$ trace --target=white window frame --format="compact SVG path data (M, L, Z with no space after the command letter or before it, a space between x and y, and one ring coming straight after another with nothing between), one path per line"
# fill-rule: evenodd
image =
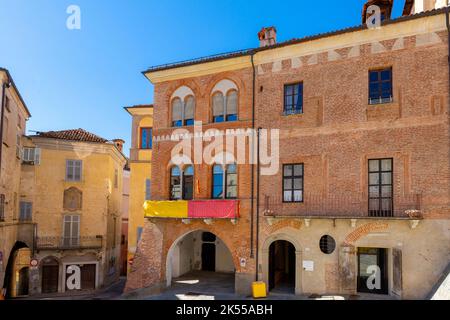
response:
M81 216L78 214L68 214L63 216L62 238L62 245L66 247L66 243L68 243L67 247L78 246L80 245L80 234ZM73 228L72 226L74 222L74 217L78 218L77 234L78 236L76 237L72 234ZM65 230L66 219L70 217L70 221L66 221L71 224L70 225L69 232L70 233L67 237ZM66 242L66 239L68 239L68 242Z
M65 180L67 181L76 182L80 182L82 181L83 173L83 161L81 160L66 160L66 169ZM75 164L78 163L80 164L80 174L79 178L75 176L76 171L76 167ZM69 178L69 163L72 162L71 168L72 172L71 171L72 175L73 178Z
M19 206L19 221L23 222L27 222L32 221L32 211L33 213L32 206L33 208L32 202L28 201L20 201Z

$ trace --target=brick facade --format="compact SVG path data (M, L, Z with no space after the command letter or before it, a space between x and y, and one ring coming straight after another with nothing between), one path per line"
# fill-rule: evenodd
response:
M259 278L268 281L270 244L277 240L289 240L296 248L296 293L356 293L357 252L359 247L388 248L389 270L399 268L391 260L393 250L403 249L403 286L399 290L393 274L389 271L389 294L407 298L423 298L438 279L438 274L449 262L450 180L448 50L447 33L444 29L445 16L442 14L399 23L384 33L386 40L369 31L355 31L285 47L256 52L255 106L255 127L280 130L280 169L276 175L260 177L260 233L258 271ZM127 290L160 285L165 286L167 253L176 240L191 231L200 230L212 232L225 242L232 255L236 271L236 292L248 293L256 272L256 261L250 254L251 190L251 165L238 165L239 197L241 203L240 218L236 226L229 221L215 221L210 225L201 220L185 224L176 219L148 219L128 281ZM170 135L170 98L177 87L187 86L194 92L196 99L195 119L204 123L203 129L248 128L252 127L252 70L251 66L234 70L192 77L184 76L180 66L180 79L155 83L154 120L154 136ZM368 184L368 159L393 158L394 207L401 201L414 203L413 195L420 195L420 204L424 219L419 223L415 219L404 217L369 219L367 212ZM304 163L304 193L314 195L318 204L336 196L336 212L326 210L318 217L310 217L308 210L301 209L308 203L282 204L282 164ZM215 84L222 79L230 79L237 85L239 94L239 122L212 124L211 91ZM170 152L175 143L163 141L154 146L152 162L152 200L169 200ZM368 105L368 71L391 66L393 74L393 103ZM284 85L303 81L304 91L303 114L283 116L283 99ZM193 199L211 199L211 165L195 165L195 180L199 186ZM336 240L336 252L327 256L319 251L319 240L323 234L331 234ZM276 203L275 216L267 217L265 203L266 195ZM433 30L423 30L418 26L426 22L420 19L432 19L438 27ZM425 251L429 262L414 279L410 272L417 272ZM310 272L303 270L302 260L314 261L314 270ZM430 234L439 245L424 242ZM365 208L355 215L353 209L355 205Z

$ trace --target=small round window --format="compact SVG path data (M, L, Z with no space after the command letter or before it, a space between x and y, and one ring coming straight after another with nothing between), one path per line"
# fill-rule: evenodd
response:
M320 248L322 252L326 254L330 254L333 253L336 247L336 243L333 237L332 237L328 235L325 235L321 237L320 242Z

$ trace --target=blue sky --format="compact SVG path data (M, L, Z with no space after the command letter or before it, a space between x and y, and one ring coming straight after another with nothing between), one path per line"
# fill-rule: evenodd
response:
M154 1L134 0L125 1L113 0L0 0L0 65L9 69L32 114L27 126L29 130L40 131L83 128L108 139L121 138L127 141L126 150L128 155L131 121L130 116L123 110L124 106L152 103L153 99L153 87L140 72L151 66L258 46L257 32L264 26L277 26L279 41L330 31L360 24L361 12L364 0L326 1L283 1L191 0ZM78 5L81 10L81 30L66 29L67 7L72 4ZM393 17L400 16L404 0L396 0Z

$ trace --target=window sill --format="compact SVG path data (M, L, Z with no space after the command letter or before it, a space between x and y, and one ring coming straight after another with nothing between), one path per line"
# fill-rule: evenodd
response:
M303 111L299 112L287 112L283 111L281 114L281 115L286 117L293 116L300 116L304 115L304 112Z

